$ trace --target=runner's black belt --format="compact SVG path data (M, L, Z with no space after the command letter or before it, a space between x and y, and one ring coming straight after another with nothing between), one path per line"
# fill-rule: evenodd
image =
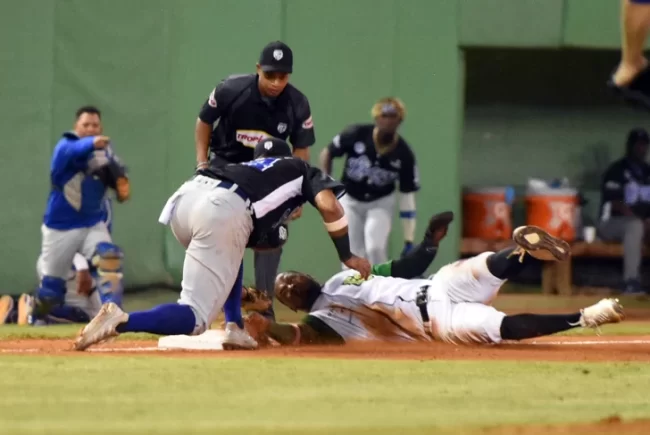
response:
M415 302L419 309L424 323L427 324L430 319L427 311L428 295L428 291L429 285L421 286L417 293Z

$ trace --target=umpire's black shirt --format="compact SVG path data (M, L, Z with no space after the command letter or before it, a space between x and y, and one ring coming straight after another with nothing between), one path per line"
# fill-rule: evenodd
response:
M239 164L233 164L221 165L211 162L209 168L198 173L221 180L225 180L238 184L247 195L251 203L254 214L254 231L263 234L276 228L287 220L294 211L306 202L310 203L315 207L315 196L324 189L331 189L338 198L346 192L343 185L300 159L292 157L265 157Z
M199 117L204 123L213 125L218 120L218 124L213 130L209 146L211 160L218 164L246 162L252 160L255 145L262 139L274 137L289 141L293 148L306 148L316 143L308 98L289 83L282 93L275 98L261 96L258 85L258 77L255 73L248 75L233 75L220 82L212 92L200 111Z

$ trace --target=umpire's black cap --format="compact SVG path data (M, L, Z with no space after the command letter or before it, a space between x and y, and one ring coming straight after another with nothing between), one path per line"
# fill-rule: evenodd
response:
M264 139L258 142L255 147L254 154L255 159L263 157L283 157L292 156L291 148L288 143L283 140L276 138L267 138L269 139Z
M259 64L263 72L277 72L292 73L293 61L293 54L288 45L280 41L275 41L266 45L263 49L260 55Z

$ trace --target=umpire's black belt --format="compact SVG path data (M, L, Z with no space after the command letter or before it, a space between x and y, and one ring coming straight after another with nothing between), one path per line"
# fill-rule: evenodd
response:
M423 285L416 294L416 298L415 302L419 309L424 323L427 324L430 319L427 311L428 295L428 291L429 285Z

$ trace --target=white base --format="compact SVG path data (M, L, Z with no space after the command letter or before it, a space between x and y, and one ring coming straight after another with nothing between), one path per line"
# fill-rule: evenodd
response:
M196 350L223 350L222 345L225 333L223 330L208 330L202 334L197 336L179 335L161 337L158 342L158 349L173 349Z

